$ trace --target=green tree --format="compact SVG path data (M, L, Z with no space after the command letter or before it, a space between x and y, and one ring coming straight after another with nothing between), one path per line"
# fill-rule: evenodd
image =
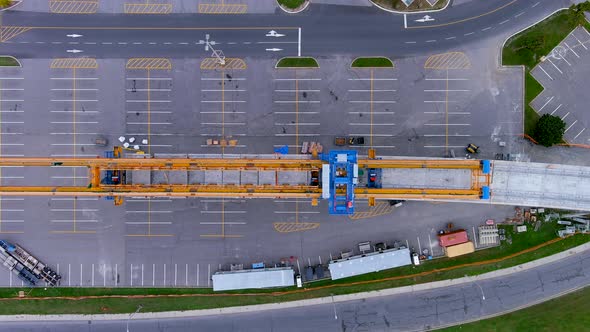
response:
M0 0L0 8L5 8L11 5L12 1L13 0Z
M534 139L540 144L546 147L549 147L553 145L561 142L565 131L566 124L560 117L547 114L543 114L537 123L534 133Z

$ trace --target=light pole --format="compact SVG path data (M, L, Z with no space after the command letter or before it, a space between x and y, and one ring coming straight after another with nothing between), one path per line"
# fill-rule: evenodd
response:
M138 305L137 310L129 315L129 316L126 323L126 332L130 332L129 329L129 323L132 317L136 314L143 308L142 305Z
M334 319L337 320L338 318L336 309L334 299L334 297L332 293L331 296L333 306L334 314Z

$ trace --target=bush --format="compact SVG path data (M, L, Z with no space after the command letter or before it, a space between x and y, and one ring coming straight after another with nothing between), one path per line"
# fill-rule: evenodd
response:
M540 144L546 147L549 147L555 144L562 142L566 124L560 117L547 114L543 114L537 123L534 133L534 139Z
M13 0L0 0L0 8L5 8L11 5L12 1Z

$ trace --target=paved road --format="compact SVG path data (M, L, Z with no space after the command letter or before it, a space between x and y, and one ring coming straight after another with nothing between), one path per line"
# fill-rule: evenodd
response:
M433 290L340 303L281 310L219 316L198 317L188 319L132 321L130 327L130 331L254 331L258 332L271 331L409 331L422 330L490 315L516 308L569 290L590 284L590 251L586 251L556 262L506 276L480 281L475 283L446 287ZM60 323L37 322L33 323L3 323L0 327L0 331L58 331L62 332L75 331L124 331L126 321L103 322L99 321L84 321L82 322Z
M203 54L205 34L210 34L212 39L229 56L274 56L295 55L299 53L299 28L301 28L301 54L314 56L327 55L373 55L377 54L407 56L451 48L488 37L508 34L529 25L559 8L570 6L571 0L492 0L469 2L455 7L451 10L433 14L434 21L418 22L422 15L408 15L406 30L403 16L388 14L371 7L365 8L328 5L314 5L303 15L240 15L239 19L230 15L196 15L134 16L101 14L89 15L65 15L25 12L8 12L4 14L2 24L6 26L36 27L5 41L1 52L24 58L46 58L71 55L67 49L77 49L84 52L80 55L102 58L120 58L136 56L162 56L178 58ZM266 31L273 29L287 36L281 37L265 37ZM74 33L84 35L74 40L65 35ZM282 50L277 52L266 51L270 48ZM5 32L4 39L10 35Z

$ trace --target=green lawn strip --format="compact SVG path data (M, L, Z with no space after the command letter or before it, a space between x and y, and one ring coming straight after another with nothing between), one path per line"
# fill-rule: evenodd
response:
M515 312L476 322L439 330L447 332L459 331L466 332L481 332L544 331L582 331L587 330L590 325L590 307L588 304L588 298L590 298L590 286L573 293L521 310Z
M365 67L380 68L392 68L394 67L393 63L390 59L383 57L361 57L363 58L358 58L354 60L351 66L351 67L355 68L356 67L361 68Z
M530 70L540 61L541 57L548 54L574 29L579 25L581 25L590 30L590 25L582 16L577 14L574 10L570 9L556 13L547 19L532 27L509 39L503 49L502 56L503 65L523 65L525 68L525 134L532 136L535 125L540 116L529 105L532 100L543 91L542 85L535 80L530 74Z
M16 66L20 66L20 65L17 60L12 57L4 56L0 56L0 67Z
M289 57L280 59L276 66L278 68L317 68L320 66L315 59L310 57Z
M145 298L109 298L37 300L9 300L0 307L0 314L24 314L81 313L85 314L114 313L126 313L135 311L139 304L143 305L143 311L161 311L203 309L289 301L368 291L416 284L480 274L517 265L563 251L590 241L590 235L576 235L523 254L495 263L462 267L444 271L439 270L449 267L505 257L555 238L556 223L544 223L539 231L514 234L511 227L507 227L507 235L512 237L513 245L507 244L453 259L439 259L427 262L417 267L409 266L336 281L323 281L307 284L303 291L292 288L257 290L247 290L228 292L220 295L207 288L49 288L35 288L27 295L31 297L120 295L178 295L169 297ZM0 298L15 297L19 289L0 288ZM202 294L199 296L177 296L182 294ZM389 280L380 280L384 278L400 278ZM291 292L279 295L275 292Z
M305 0L277 0L280 5L287 8L292 9L296 9L298 8L305 3Z

